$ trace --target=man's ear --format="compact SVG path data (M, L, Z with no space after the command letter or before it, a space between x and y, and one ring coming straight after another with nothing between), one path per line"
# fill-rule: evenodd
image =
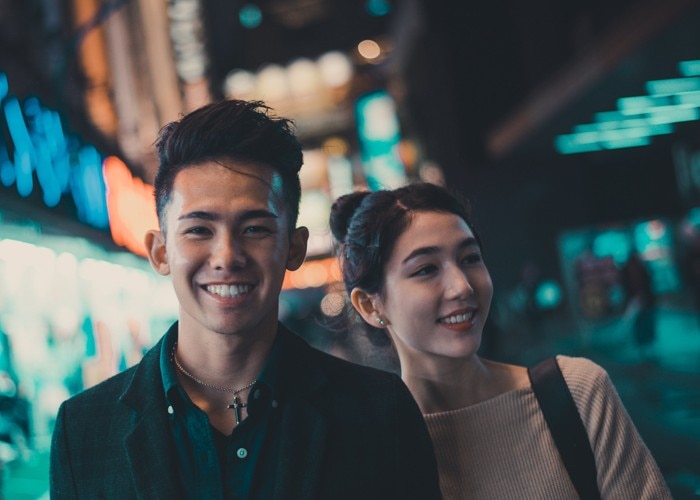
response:
M383 324L379 321L384 321L381 313L376 295L367 293L363 290L356 287L351 291L350 298L352 305L356 310L369 325L380 328L386 325L386 323Z
M286 266L286 269L290 271L296 271L302 264L306 256L307 248L307 244L309 236L309 232L307 228L302 226L295 229L290 236L290 242L288 258Z
M167 258L165 236L160 230L148 230L145 236L145 244L149 260L155 271L164 276L169 275L170 273L170 267Z

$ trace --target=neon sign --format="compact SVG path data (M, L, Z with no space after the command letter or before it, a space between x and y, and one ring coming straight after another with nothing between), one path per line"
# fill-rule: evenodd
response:
M371 190L399 187L407 182L405 168L398 154L398 149L400 141L400 129L394 101L386 91L376 91L360 97L355 104L357 130L360 142L364 169L368 184Z
M5 142L0 143L0 181L5 188L15 188L20 197L26 198L35 192L40 192L43 203L50 208L56 207L63 199L71 198L74 202L79 220L99 229L106 229L109 225L104 182L102 175L102 160L97 150L91 145L82 144L73 136L64 132L58 113L41 105L37 97L29 97L22 106L17 98L9 93L6 75L0 72L0 121L4 122L7 134Z

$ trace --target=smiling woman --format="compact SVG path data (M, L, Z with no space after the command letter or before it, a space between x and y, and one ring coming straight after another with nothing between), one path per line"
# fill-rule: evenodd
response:
M340 197L333 206L330 225L337 242L343 277L352 306L368 325L387 334L397 353L403 379L422 410L435 447L443 498L520 499L577 498L578 486L574 485L541 411L527 368L483 359L478 353L493 294L493 285L483 257L481 241L471 221L469 210L450 191L428 183L415 183L390 191L358 192ZM594 456L597 475L595 482L601 498L648 499L671 498L658 468L626 412L604 369L587 359L557 356L557 362L581 419Z

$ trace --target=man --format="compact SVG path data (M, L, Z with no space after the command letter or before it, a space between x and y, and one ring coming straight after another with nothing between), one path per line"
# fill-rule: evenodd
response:
M59 410L52 442L51 471L51 498L229 498L262 499L439 498L438 482L433 449L419 410L402 382L394 375L351 364L314 349L278 322L278 300L285 271L298 269L305 257L308 229L296 226L300 194L301 147L287 120L272 116L264 103L227 100L205 106L164 127L156 143L160 163L154 186L160 231L151 231L145 236L151 264L158 273L170 276L179 302L179 319L138 365L66 401Z

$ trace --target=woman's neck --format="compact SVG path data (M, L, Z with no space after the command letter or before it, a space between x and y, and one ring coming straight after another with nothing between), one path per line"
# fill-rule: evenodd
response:
M430 363L423 363L419 366L402 363L402 378L417 402L423 414L442 412L464 408L487 400L513 389L529 385L526 369L522 367L489 361L475 355L467 359L446 359L434 360Z

